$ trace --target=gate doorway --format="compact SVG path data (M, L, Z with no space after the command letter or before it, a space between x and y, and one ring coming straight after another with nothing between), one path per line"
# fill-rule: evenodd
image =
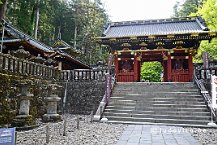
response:
M142 51L142 50L134 52L127 50L121 51L117 51L113 54L115 54L115 58L116 78L118 82L139 82L142 80L141 77L141 69L143 62L152 62L156 61L161 63L163 70L163 76L162 81L167 82L188 82L192 81L193 70L192 55L189 51L187 51L184 49L173 50L173 52L164 50L157 49L159 50L151 51Z

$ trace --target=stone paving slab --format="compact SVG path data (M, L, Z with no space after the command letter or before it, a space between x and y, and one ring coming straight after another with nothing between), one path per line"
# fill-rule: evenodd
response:
M153 125L129 125L124 131L118 141L116 145L202 145L193 137L192 137L188 130L182 127L167 126Z

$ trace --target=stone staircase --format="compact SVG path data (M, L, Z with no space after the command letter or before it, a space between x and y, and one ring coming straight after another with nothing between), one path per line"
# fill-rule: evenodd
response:
M196 86L192 83L177 83L172 82L156 83L146 83L141 82L137 83L118 83L115 87L109 104L106 108L103 115L108 118L108 122L114 123L150 124L155 123L172 125L189 126L206 126L209 121L210 123L210 114L200 93Z

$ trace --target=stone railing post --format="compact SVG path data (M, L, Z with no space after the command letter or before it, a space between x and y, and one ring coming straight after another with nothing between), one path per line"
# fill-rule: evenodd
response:
M44 99L47 101L47 113L43 115L43 119L42 117L43 122L56 122L61 120L61 116L57 113L57 104L59 100L60 102L61 98L57 95L57 91L59 90L56 90L62 86L60 86L55 84L51 84L47 87L49 87L49 96Z
M33 97L34 96L29 90L31 85L33 85L33 82L29 80L23 80L18 84L19 88L20 86L21 92L18 96L20 98L20 102L19 113L13 121L11 125L14 126L18 127L31 128L34 124L35 126L35 124L32 118L32 115L29 114L30 106L30 101Z

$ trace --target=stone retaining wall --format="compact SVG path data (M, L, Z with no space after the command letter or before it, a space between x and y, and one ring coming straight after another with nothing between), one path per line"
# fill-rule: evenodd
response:
M93 81L90 81L68 82L67 91L66 104L65 109L65 113L80 114L91 114L89 113L93 110L95 112L99 104L102 99L105 92L105 82L101 82L92 80Z

